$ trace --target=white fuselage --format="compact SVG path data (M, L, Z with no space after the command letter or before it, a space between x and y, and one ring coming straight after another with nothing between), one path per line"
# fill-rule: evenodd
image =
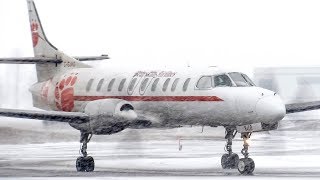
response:
M200 69L187 68L179 71L167 70L149 71L139 70L128 72L124 72L107 69L80 68L71 70L65 73L56 76L52 79L46 82L38 83L30 88L33 95L34 103L36 107L48 110L83 112L85 106L88 102L101 99L122 99L131 103L137 113L142 114L157 121L167 125L195 125L224 126L234 126L243 125L261 122L266 123L274 123L282 119L285 114L285 108L279 96L273 92L256 86L238 87L232 82L234 86L211 87L201 88L197 87L198 80L204 76L214 76L229 73L213 68Z

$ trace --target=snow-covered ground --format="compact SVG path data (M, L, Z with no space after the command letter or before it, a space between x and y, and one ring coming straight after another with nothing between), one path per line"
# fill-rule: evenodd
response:
M224 132L222 128L205 128L203 134L200 127L186 127L178 129L160 130L151 129L145 130L129 130L110 136L94 136L88 147L89 154L95 158L96 167L93 173L79 173L75 171L75 161L79 154L78 132L66 127L58 131L54 128L40 127L32 131L12 129L7 132L0 131L2 139L9 139L13 143L2 143L0 158L0 177L22 177L61 177L82 177L87 179L89 177L97 179L104 177L111 179L151 179L224 179L283 179L320 178L320 131L273 131L269 133L254 133L251 138L250 155L257 165L253 176L240 176L237 170L222 170L220 164L220 158L224 151ZM234 141L233 148L239 155L242 147L242 141L238 135ZM14 141L29 135L40 138L40 142L34 141L30 145L27 138L24 142ZM178 141L179 137L183 146L182 151L178 150ZM11 135L6 137L6 133Z

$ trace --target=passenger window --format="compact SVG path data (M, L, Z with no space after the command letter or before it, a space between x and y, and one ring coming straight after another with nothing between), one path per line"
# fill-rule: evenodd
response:
M176 78L173 83L171 89L171 91L175 91L177 85L179 81L179 78Z
M188 87L189 83L191 79L192 78L190 78L186 79L186 81L184 83L183 87L183 91L186 91Z
M166 91L170 81L170 78L167 78L163 85L163 86L162 90L165 91Z
M108 87L108 91L111 91L112 89L112 87L115 81L115 79L112 79L109 83Z
M237 72L231 72L233 73L228 73L231 78L238 87L243 87L250 86L249 84L241 74Z
M131 82L128 89L130 91L132 91L134 87L137 80L137 78L134 78Z
M94 80L95 79L90 79L87 84L86 89L87 92L90 91L92 84Z
M149 80L149 78L145 78L141 84L140 89L140 91L144 91L146 87Z
M232 87L230 86L232 86L232 82L229 77L225 74L221 75L214 76L214 83L215 87L228 86Z
M119 85L118 90L118 91L122 91L123 88L125 83L126 79L122 79Z
M97 87L96 91L100 91L104 81L104 79L101 79L98 84Z
M158 78L156 79L155 79L152 85L151 90L151 91L155 91L158 83L159 82L159 78Z
M207 89L212 87L212 77L210 76L204 76L200 78L198 82L196 87L200 89Z

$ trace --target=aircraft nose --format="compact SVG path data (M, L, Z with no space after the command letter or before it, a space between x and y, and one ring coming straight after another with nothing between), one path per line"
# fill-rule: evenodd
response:
M256 106L256 111L258 119L262 122L267 123L272 123L277 122L283 119L286 113L285 106L281 99L277 94L273 94L273 95L261 98L257 103Z

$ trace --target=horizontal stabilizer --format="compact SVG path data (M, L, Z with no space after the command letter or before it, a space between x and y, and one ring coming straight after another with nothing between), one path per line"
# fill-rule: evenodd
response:
M53 63L62 63L63 61L62 59L56 58L38 57L19 57L15 58L0 58L0 64L36 64ZM109 59L108 55L102 55L100 56L87 56L73 57L76 59L80 61L93 61L98 60Z
M0 108L0 116L12 117L21 118L36 119L40 120L53 121L62 122L75 123L79 124L88 122L89 121L89 117L87 114L78 112L67 112L47 111L40 111L28 110L8 109Z
M87 56L73 57L74 58L80 61L91 61L100 60L109 59L109 56L107 55L103 55L99 56Z
M35 64L35 63L39 64L46 63L60 63L63 61L60 59L53 58L35 57L23 57L19 58L0 58L0 64Z

